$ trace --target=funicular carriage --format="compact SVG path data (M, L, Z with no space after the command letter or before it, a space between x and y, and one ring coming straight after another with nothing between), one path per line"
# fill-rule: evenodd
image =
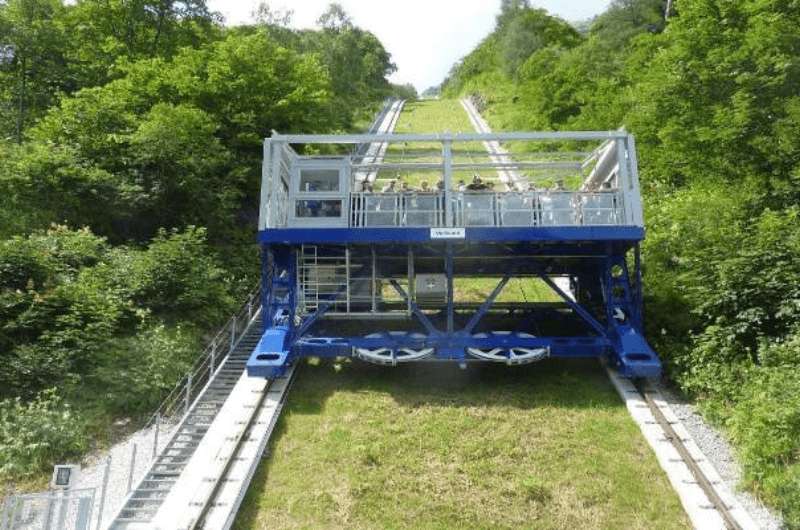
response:
M265 141L259 237L263 258L263 338L247 363L250 376L275 377L301 356L351 356L386 365L412 361L497 362L523 365L550 357L605 357L627 377L656 376L661 364L642 336L640 242L644 236L634 139L623 131L484 134L374 135L274 135ZM558 295L559 303L535 301L496 302L510 280L538 280ZM440 184L429 191L378 191L380 181L417 172ZM454 285L469 278L495 278L494 287L481 302L459 300ZM470 146L488 141L515 142L521 155L477 156ZM457 184L474 174L499 175L502 181L489 190L465 190ZM382 156L364 156L364 144L389 143ZM302 155L306 146L339 154Z

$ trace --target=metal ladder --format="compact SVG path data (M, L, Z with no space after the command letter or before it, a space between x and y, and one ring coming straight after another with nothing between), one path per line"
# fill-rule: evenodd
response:
M302 245L298 260L298 267L300 302L299 306L305 311L317 310L322 302L343 290L335 307L341 305L349 310L349 301L351 297L351 278L352 268L350 262L349 249L343 248L341 255L320 256L316 245Z
M172 438L153 463L145 476L132 493L109 528L113 530L129 528L144 528L158 510L166 496L181 474L245 369L248 358L261 337L260 319L256 316L250 322L233 350L215 373L213 378L196 400L181 422Z

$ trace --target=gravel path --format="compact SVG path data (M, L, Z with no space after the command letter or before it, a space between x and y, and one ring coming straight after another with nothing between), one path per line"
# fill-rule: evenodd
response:
M153 453L154 428L150 427L134 433L114 445L108 450L88 456L83 462L76 488L97 488L91 529L96 528L103 478L107 465L110 465L108 484L103 512L102 528L106 528L121 506L128 494L128 478L131 473L131 464L135 445L136 457L133 463L133 473L131 481L131 488L135 488L150 466ZM159 450L165 446L175 427L161 425L159 431Z
M703 453L712 463L730 490L759 526L766 530L779 530L784 528L781 517L767 508L748 492L742 490L738 487L742 476L742 470L735 458L733 448L719 431L706 423L697 411L695 406L682 399L674 390L663 384L657 384L656 386L675 414L679 418Z

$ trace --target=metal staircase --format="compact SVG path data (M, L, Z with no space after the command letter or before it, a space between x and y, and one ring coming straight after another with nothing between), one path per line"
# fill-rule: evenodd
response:
M174 484L175 484L212 423L244 371L247 360L261 337L261 327L259 318L254 317L247 323L247 327L231 352L196 399L162 452L158 456L145 476L129 497L109 529L144 528L156 513Z

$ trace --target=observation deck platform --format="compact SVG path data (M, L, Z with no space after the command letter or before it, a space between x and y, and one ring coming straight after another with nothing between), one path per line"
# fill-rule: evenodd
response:
M644 232L634 137L622 131L449 134L274 135L265 141L258 240L263 248L264 337L247 364L250 375L274 377L301 356L352 356L386 365L415 361L498 362L517 365L560 356L604 356L626 376L643 377L659 375L661 364L642 336L640 245ZM494 304L509 283L517 281L545 286L560 303L556 310L524 297L511 304ZM493 281L477 307L459 293L486 280ZM354 332L344 334L341 319L355 321ZM486 150L502 143L509 151Z

